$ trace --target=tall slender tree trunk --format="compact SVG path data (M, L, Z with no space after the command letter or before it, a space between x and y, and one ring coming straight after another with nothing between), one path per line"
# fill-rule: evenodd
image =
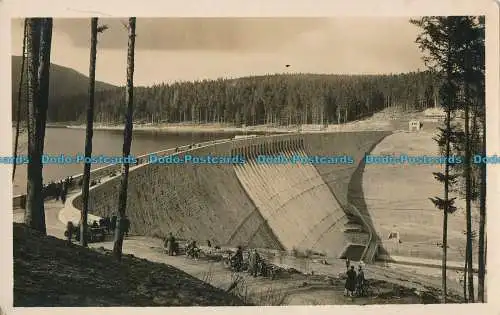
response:
M18 150L19 138L20 131L22 100L22 95L24 79L25 66L26 56L26 51L27 29L27 20L25 18L24 23L23 41L22 52L21 71L19 83L18 95L17 102L18 100L17 109L16 130L14 150L14 160L12 177L12 181L14 181L16 170L17 164L16 162Z
M131 146L133 125L132 121L133 109L133 89L134 59L135 41L136 17L130 17L128 25L129 36L128 43L127 66L126 104L127 102L126 122L124 130L123 157L129 156ZM125 211L126 211L127 196L129 165L128 163L123 163L122 166L120 187L117 224L115 232L115 240L113 250L114 256L119 260L121 260L124 235L123 226L124 220L126 217Z
M447 160L445 162L445 170L444 193L444 197L445 205L443 215L443 229L442 244L443 248L442 263L442 303L446 303L447 293L447 238L448 224L449 202L449 184L450 166ZM450 156L451 146L450 147L451 121L451 104L448 104L446 111L446 137L445 152L445 156ZM448 67L448 80L452 81L451 80L451 74L450 67Z
M40 154L38 150L38 143L36 137L36 129L37 114L39 110L38 83L39 52L40 46L41 27L39 19L26 19L26 46L27 68L28 94L28 149L29 161L27 167L27 190L25 214L24 218L26 225L38 230L44 230L40 223L40 217L44 215L43 204L41 166Z
M49 98L50 76L50 67L51 45L52 38L53 18L43 18L42 21L41 35L40 54L40 65L38 73L39 86L40 90L40 103L41 107L40 118L40 138L39 136L41 154L43 154L44 150L45 129L46 129L47 114Z
M448 213L446 207L443 216L443 230L442 243L443 247L442 262L442 303L446 303L447 289L447 235ZM445 200L448 201L448 185L445 181ZM445 177L449 172L449 166L446 162L445 171ZM450 144L447 144L448 149Z
M485 284L486 260L486 195L486 164L482 163L480 166L480 195L479 193L480 201L479 209L480 215L479 221L478 260L478 300L481 302L485 302L485 293L484 288ZM481 146L482 156L486 155L486 122L483 115L482 141Z
M41 157L43 153L44 135L45 124L48 101L50 58L51 39L52 27L52 19L29 18L27 21L27 42L26 42L28 65L28 111L29 115L28 124L28 152L29 158L27 180L27 195L25 217L25 223L32 228L46 234L44 205L43 186L42 168Z
M463 295L464 301L466 301L468 300L467 293L467 260L465 259L467 250L466 252L465 250L464 257L464 267L463 284Z
M465 124L464 128L465 136L465 164L464 173L466 188L465 186L466 208L466 232L467 236L466 257L467 262L468 284L469 302L474 302L473 261L472 225L472 212L471 208L472 196L471 165L471 144L470 121L470 89L469 91L470 68L469 55L466 53L466 77L464 89L464 112Z
M91 18L91 41L90 54L89 77L89 102L87 108L87 120L85 146L85 157L90 159L92 152L93 125L94 111L95 89L95 71L96 65L97 43L97 34L98 18ZM91 163L84 163L82 191L82 201L83 205L81 213L80 224L81 224L80 231L80 240L83 247L87 247L87 231L88 227L87 224L89 200L90 171L91 167Z

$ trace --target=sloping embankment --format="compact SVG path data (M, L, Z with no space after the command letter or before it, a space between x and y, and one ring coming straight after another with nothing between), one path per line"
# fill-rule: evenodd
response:
M15 223L13 231L14 251L14 307L29 307L136 306L239 306L244 304L241 300L205 283L174 267L124 255L120 263L110 255L77 246L68 246L66 241L43 235L20 224Z
M351 155L355 160L353 165L326 165L306 166L292 170L290 164L286 170L267 165L266 170L275 177L282 177L281 183L288 181L298 183L292 188L288 185L283 186L287 199L280 202L295 212L303 212L296 215L301 218L289 224L280 223L279 228L284 231L279 232L262 210L264 203L256 205L251 195L256 193L250 190L237 176L238 166L229 165L191 164L146 164L132 170L129 175L129 186L127 206L127 213L132 222L131 233L163 237L170 231L183 238L192 238L202 241L209 239L214 243L224 245L244 245L277 249L289 248L294 242L296 246L330 248L339 246L333 239L342 239L340 243L344 244L345 240L338 235L347 221L344 211L346 209L349 181L359 162L367 151L378 141L388 134L384 132L349 132L349 133L272 136L276 139L304 139L305 151L301 154L318 155ZM103 216L115 213L118 199L119 177L115 178L91 188L89 205L91 213ZM189 153L200 156L207 155L230 156L234 143L230 141L192 149ZM266 189L258 186L270 182L260 173L247 177L259 190ZM309 216L310 209L324 209L332 215L313 217ZM286 235L292 235L299 230L305 237L290 240ZM307 178L309 173L309 184L300 183L299 176ZM77 197L74 201L76 208L81 208L81 198ZM311 193L305 200L303 192L314 190L320 194ZM314 229L325 217L329 217L320 228ZM357 238L366 241L366 234ZM335 231L330 237L325 231ZM306 226L300 223L312 221Z

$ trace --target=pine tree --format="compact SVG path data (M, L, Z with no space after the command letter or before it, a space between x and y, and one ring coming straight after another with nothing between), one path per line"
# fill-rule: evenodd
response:
M52 32L52 19L29 18L27 21L27 39L26 44L28 65L27 69L28 85L28 154L29 158L27 180L27 193L25 217L25 223L30 227L46 234L43 188L42 166L41 159L43 152L46 119L49 93L48 94L49 81L51 40Z
M440 128L440 135L435 139L447 158L450 156L452 143L456 141L456 135L452 120L454 119L459 90L457 83L458 74L456 69L456 65L458 58L457 54L460 48L460 17L449 16L451 17L425 17L419 20L411 20L411 22L421 28L421 34L417 37L416 42L422 51L426 53L424 59L428 67L440 74L442 78L442 83L439 92L442 106L446 113L445 128ZM447 251L448 215L456 211L456 207L454 204L455 198L450 198L449 194L451 189L456 182L457 176L450 173L451 166L447 159L444 168L444 173L434 173L434 177L444 185L444 198L436 197L430 199L436 207L443 212L443 229L442 246L443 250L442 261L442 303L446 303L447 289Z
M90 53L89 76L89 101L87 109L87 120L85 144L85 157L90 159L92 152L92 145L93 129L94 113L95 91L95 75L96 67L97 45L97 39L98 33L103 32L108 26L104 26L98 27L98 18L91 18L91 42ZM80 237L81 245L85 247L87 246L87 229L88 205L89 195L90 173L91 163L84 163L83 181L82 188L82 207L80 223Z
M476 19L474 30L475 31L474 42L471 48L472 64L471 83L473 98L475 104L474 111L474 116L478 118L480 128L472 128L476 135L476 140L479 145L479 155L486 156L486 130L485 107L485 24L484 15ZM482 162L479 166L478 178L479 186L478 197L479 195L479 221L478 244L478 300L485 303L485 294L484 287L485 283L486 253L486 164Z
M21 112L22 104L22 94L24 81L24 77L26 56L26 50L27 28L27 19L24 20L23 42L22 51L21 72L19 82L17 103L16 122L16 131L14 149L14 154L13 158L14 162L13 166L12 181L14 181L16 170L17 163L16 162L18 150L19 143L20 127L22 116Z
M133 82L134 64L136 18L134 17L129 18L128 27L129 37L128 42L127 65L126 103L127 105L126 118L126 122L124 130L123 157L129 156L131 147L133 124L133 112L134 90ZM124 162L122 166L119 196L118 213L117 224L115 232L115 238L113 250L114 256L119 260L121 259L124 234L124 226L126 218L127 191L128 185L129 164Z

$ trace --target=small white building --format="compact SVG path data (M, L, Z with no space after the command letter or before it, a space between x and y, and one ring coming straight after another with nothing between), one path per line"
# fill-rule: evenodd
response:
M418 120L411 120L409 123L409 131L419 131L421 128L423 124Z

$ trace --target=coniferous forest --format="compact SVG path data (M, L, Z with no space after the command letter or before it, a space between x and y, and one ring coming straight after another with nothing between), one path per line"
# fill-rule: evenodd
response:
M401 74L381 75L334 75L312 74L278 74L230 79L207 80L192 82L178 82L170 84L160 84L149 87L136 87L134 93L134 123L177 123L182 122L205 123L221 123L247 126L264 124L285 125L308 124L336 124L361 119L389 106L396 106L406 110L416 109L421 110L433 106L438 98L437 82L434 75L428 71ZM125 94L123 86L95 92L95 122L103 124L123 124L125 104ZM85 111L88 100L87 92L54 98L49 102L48 115L48 122L85 122Z

